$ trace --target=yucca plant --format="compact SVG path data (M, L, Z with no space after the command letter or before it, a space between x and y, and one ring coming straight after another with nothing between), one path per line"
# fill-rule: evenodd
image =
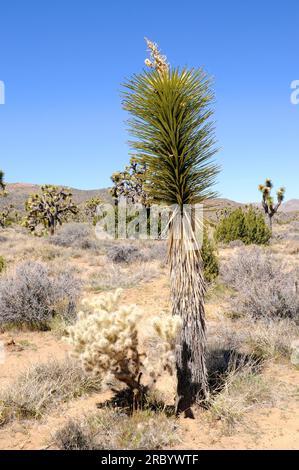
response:
M129 130L134 139L130 143L135 158L147 167L146 191L153 201L174 206L169 227L168 248L168 255L170 270L172 313L182 317L182 327L179 335L176 354L177 378L177 412L184 411L186 416L192 416L191 406L197 401L207 398L207 372L205 363L206 335L204 302L205 286L200 255L200 247L191 243L190 237L186 236L199 222L190 216L190 211L186 209L186 205L193 205L215 196L212 187L219 168L211 160L215 152L213 125L211 121L213 94L211 90L211 80L203 70L171 68L158 50L157 45L147 40L147 44L151 54L151 60L146 59L145 64L151 68L133 77L124 84L123 107L130 113Z

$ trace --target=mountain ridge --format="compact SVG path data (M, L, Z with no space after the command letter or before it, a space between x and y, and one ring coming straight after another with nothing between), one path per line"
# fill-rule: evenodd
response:
M25 202L29 195L33 193L39 192L42 185L28 183L16 182L14 183L7 183L7 190L9 194L6 198L0 198L0 207L9 204L13 204L17 210L23 211ZM86 190L63 186L69 188L73 195L74 203L80 204L93 197L98 196L107 202L111 202L111 197L109 193L109 188L90 189ZM226 198L217 198L208 203L208 206L212 206L218 208L227 208L240 207L251 204L255 206L259 206L259 203L254 202L242 203ZM299 211L299 199L291 199L291 200L284 202L281 207L281 212L294 212ZM62 187L62 184L57 186Z

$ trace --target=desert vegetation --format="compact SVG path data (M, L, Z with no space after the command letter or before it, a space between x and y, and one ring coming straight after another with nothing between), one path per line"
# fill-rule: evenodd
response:
M274 186L270 178L266 179L264 186L263 184L259 185L259 189L262 194L262 204L264 211L268 218L270 228L272 231L272 220L274 216L277 212L283 201L285 196L285 188L281 187L277 192L277 201L278 202L274 203L274 199L271 195L271 191Z
M219 242L227 243L226 244L239 241L247 245L252 244L260 245L267 244L271 237L271 230L268 228L260 211L259 211L251 207L249 209L245 210L241 208L236 209L228 213L225 211L216 227L215 234L215 239Z
M2 367L2 383L0 397L1 420L0 439L3 447L12 445L10 436L20 424L24 432L14 442L17 447L24 440L26 449L34 446L64 449L149 448L192 446L193 427L181 417L176 417L175 406L176 384L174 350L175 325L168 296L168 267L166 263L166 246L164 241L97 241L91 223L83 226L71 222L63 225L54 236L35 237L14 225L1 231L2 272L0 276L1 338L5 346L7 361ZM194 422L206 430L205 446L210 447L227 439L232 442L239 437L254 447L254 436L251 432L252 420L263 429L263 422L259 422L260 411L267 410L276 413L288 406L292 414L296 401L296 369L298 362L297 342L299 333L297 284L298 252L286 254L283 249L290 241L282 235L289 232L289 226L276 224L270 245L258 246L220 244L217 249L217 270L207 286L205 301L207 324L206 366L209 397L193 408ZM111 430L109 441L105 433L108 423ZM50 350L58 357L49 361ZM82 241L92 241L92 248ZM39 438L36 433L36 429L42 429ZM52 422L51 431L45 424ZM67 358L75 352L77 358ZM124 290L115 292L121 285Z
M123 107L128 112L133 156L123 171L112 173L112 186L107 193L117 225L121 198L128 202L127 222L133 221L137 206L146 210L146 236L142 237L140 224L135 224L135 237L124 239L110 237L107 230L97 231L104 199L99 193L76 204L71 190L50 185L41 186L36 194L26 195L25 212L14 219L4 208L0 215L0 340L4 348L4 358L0 371L0 448L80 450L112 449L249 448L268 447L278 448L281 434L290 439L287 425L278 436L275 430L287 422L291 430L298 427L299 307L298 277L299 263L299 214L283 217L280 210L285 191L280 188L276 205L271 196L271 180L260 186L263 206L225 205L217 213L211 209L216 197L214 185L219 169L213 160L216 151L213 124L213 95L211 79L202 69L172 68L153 41L147 40L150 58L145 60L146 70L127 79L123 87ZM152 204L170 207L166 238L160 224L157 239L150 239L150 209ZM195 212L185 208L203 203L205 217L201 221ZM7 196L4 174L0 171L0 196L3 201ZM292 438L288 447L294 447L299 441ZM200 227L202 243L195 236Z

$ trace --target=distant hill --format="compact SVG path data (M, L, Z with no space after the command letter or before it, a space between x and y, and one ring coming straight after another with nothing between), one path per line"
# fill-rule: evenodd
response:
M8 183L6 187L8 192L8 196L4 198L0 198L0 206L12 204L20 211L24 211L24 205L26 200L30 194L38 193L40 190L40 185L31 184L23 183ZM77 205L93 197L97 196L106 201L111 200L108 189L82 190L71 188L70 189L73 195L73 199Z
M9 193L6 198L0 198L0 208L5 205L12 204L16 207L16 209L22 212L24 211L24 204L29 195L40 191L40 185L21 183L10 183L6 185ZM80 204L93 197L98 196L104 201L111 202L111 197L109 193L109 188L89 190L83 190L74 188L70 188L73 195L73 198L76 204ZM228 199L222 198L218 198L207 202L207 208L208 212L215 210L220 210L224 208L235 208L245 206L245 204ZM290 212L299 211L299 199L294 199L284 203L281 208L281 211L286 212ZM261 205L253 202L253 205L258 207Z
M282 204L281 210L285 212L292 212L299 211L299 199L292 199Z
M26 200L30 194L37 193L40 191L40 185L21 183L8 183L6 188L9 194L6 198L0 198L0 207L4 205L12 204L20 211L24 211L24 205ZM108 202L112 201L109 192L109 188L89 190L82 190L74 188L70 188L73 195L73 198L76 204L80 204L93 197L97 196ZM218 210L225 207L230 208L239 207L243 204L227 199L222 198L218 198L208 202L207 205L209 208Z

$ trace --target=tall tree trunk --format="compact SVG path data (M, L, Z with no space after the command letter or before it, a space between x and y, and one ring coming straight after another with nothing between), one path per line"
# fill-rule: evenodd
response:
M177 400L176 409L177 413L184 412L186 417L193 417L191 406L197 401L206 399L208 394L207 375L207 371L205 362L206 346L206 333L204 304L205 286L200 259L200 252L194 249L188 250L188 247L183 239L179 240L173 238L173 233L170 233L169 242L170 279L171 289L172 313L178 315L182 318L182 327L178 339L176 350L177 382Z

